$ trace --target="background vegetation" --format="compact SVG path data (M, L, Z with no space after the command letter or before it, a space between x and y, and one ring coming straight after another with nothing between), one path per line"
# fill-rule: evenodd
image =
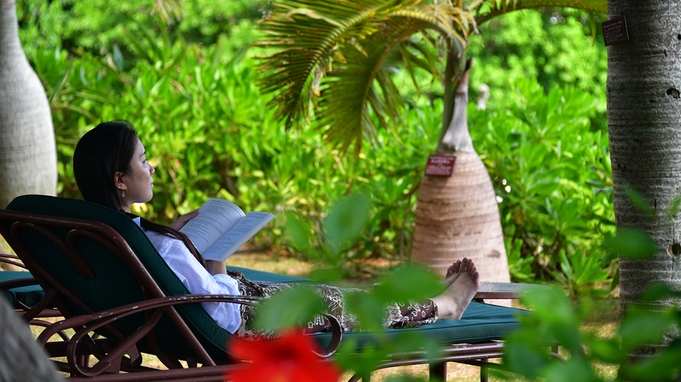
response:
M259 93L253 68L258 53L249 47L257 35L257 20L268 12L266 1L184 1L168 14L160 13L151 1L94 2L18 0L20 35L28 58L44 84L51 103L59 153L59 195L79 198L72 173L71 156L78 137L101 121L126 118L136 126L156 168L154 201L138 207L138 212L153 219L169 221L215 196L234 200L246 210L268 210L278 214L272 229L258 235L254 243L280 254L309 258L323 255L326 239L321 221L335 202L360 191L371 197L371 212L358 240L340 245L342 260L351 266L366 257L408 258L418 186L428 154L434 151L439 131L442 89L438 83L427 83L411 91L402 126L381 131L374 146L365 145L358 157L344 155L328 146L314 129L285 130L266 105L268 100ZM611 182L605 116L605 52L595 19L579 12L549 10L516 12L483 25L468 52L477 60L471 74L470 128L474 143L495 182L513 279L559 280L576 292L612 279L616 269L599 244L614 232ZM311 237L308 243L293 243L284 232L292 217Z

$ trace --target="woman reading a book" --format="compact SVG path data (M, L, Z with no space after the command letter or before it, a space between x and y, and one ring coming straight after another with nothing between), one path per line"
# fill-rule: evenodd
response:
M84 199L128 214L141 228L167 264L192 294L220 294L245 295L266 298L291 285L247 280L240 272L227 270L223 261L204 260L187 236L177 230L197 215L196 210L183 216L169 226L160 225L131 214L131 204L149 202L153 195L153 174L155 170L147 161L145 149L132 126L126 122L104 122L85 134L78 143L74 153L74 172L78 186ZM446 289L443 293L425 301L393 304L386 309L384 325L388 327L417 326L434 322L439 318L460 319L479 287L478 273L472 261L464 259L456 262L449 268L445 282ZM224 302L202 303L204 308L219 326L237 335L260 335L251 327L253 311L252 307ZM328 313L336 317L345 331L353 330L357 324L356 319L347 313L344 307L342 289L328 285L310 285L328 304ZM308 331L324 331L330 328L327 320L321 317L308 323Z

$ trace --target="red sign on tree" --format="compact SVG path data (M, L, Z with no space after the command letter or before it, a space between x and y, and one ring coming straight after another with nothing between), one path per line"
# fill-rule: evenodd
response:
M425 172L425 175L436 176L451 176L453 172L454 164L457 156L437 155L429 156Z

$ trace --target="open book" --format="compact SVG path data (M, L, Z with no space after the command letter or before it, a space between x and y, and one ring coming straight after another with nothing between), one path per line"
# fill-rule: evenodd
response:
M251 212L246 214L235 204L226 200L213 198L204 203L199 209L199 215L188 222L179 231L187 235L199 252L208 260L224 261L275 217L271 212Z

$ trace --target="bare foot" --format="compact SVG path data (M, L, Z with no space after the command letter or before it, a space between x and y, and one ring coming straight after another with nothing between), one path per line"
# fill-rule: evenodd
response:
M438 307L439 314L440 318L460 319L480 287L479 275L475 266L471 260L464 258L458 266L458 272L454 272L456 263L452 265L452 273L446 280L455 278L443 293L432 299Z
M452 284L459 277L460 273L460 269L462 262L462 260L457 260L457 261L453 263L448 268L445 276L445 280L444 281L446 286L448 286Z

